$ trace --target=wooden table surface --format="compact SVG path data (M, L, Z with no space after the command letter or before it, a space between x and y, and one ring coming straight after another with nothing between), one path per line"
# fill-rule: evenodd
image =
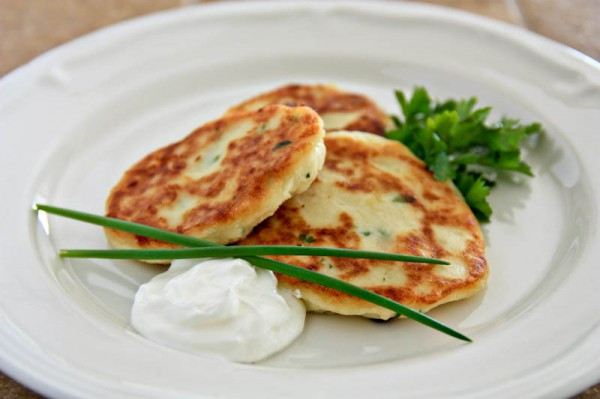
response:
M204 2L187 0L0 0L0 77L44 52L75 37L113 23L152 12ZM427 0L426 2L464 10L521 26L568 45L600 61L600 0ZM0 373L0 398L8 399L21 398L40 398L40 396ZM600 383L575 397L578 399L600 399Z

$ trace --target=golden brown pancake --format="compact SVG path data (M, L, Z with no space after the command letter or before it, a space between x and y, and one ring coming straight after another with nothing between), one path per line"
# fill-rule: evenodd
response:
M106 202L107 216L140 223L223 244L239 240L251 232L253 227L272 214L288 198L307 189L316 177L323 164L325 149L323 142L324 132L321 118L309 107L289 107L281 105L271 105L255 111L237 113L205 124L180 141L153 152L131 167L112 190ZM160 248L173 246L162 242L107 228L106 233L109 243L118 248Z
M357 94L345 92L332 85L304 85L294 84L281 87L269 92L259 95L231 108L226 112L229 114L241 111L256 110L269 104L281 104L292 106L305 105L315 110L323 118L326 131L355 130L374 133L383 136L385 131L391 129L391 121L387 114L380 109L374 102L365 96Z
M423 162L417 158L402 144L367 133L351 132L337 132L326 135L325 142L327 153L324 167L309 189L285 202L274 215L259 225L240 245L269 244L308 245L371 250L434 257L451 261L451 266L323 257L275 256L271 258L336 277L380 294L418 310L425 311L441 304L470 296L485 285L488 269L484 253L484 241L476 219L452 183L436 181ZM394 316L393 312L340 292L283 275L278 275L279 283L286 287L299 290L309 310L384 319Z

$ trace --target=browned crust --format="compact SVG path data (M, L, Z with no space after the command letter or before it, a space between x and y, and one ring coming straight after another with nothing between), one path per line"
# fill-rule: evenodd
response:
M327 131L344 130L351 130L368 132L383 136L386 130L390 128L390 118L370 99L366 96L342 91L330 85L319 84L313 85L290 84L252 98L229 109L228 113L233 112L245 111L255 103L279 103L290 106L306 105L322 115L334 112L349 112L360 111L360 117L355 121L339 129L327 129Z
M360 146L352 137L327 135L325 139L327 154L323 171L333 171L344 176L344 180L335 182L339 187L352 192L375 193L389 192L402 193L408 205L415 208L422 217L420 228L396 237L391 252L445 258L460 258L468 268L467 278L448 278L433 272L435 266L419 264L336 258L277 256L271 258L334 276L352 282L380 267L387 270L393 282L395 271L402 270L406 280L401 284L379 283L362 287L419 310L426 310L443 303L469 296L484 286L488 271L484 250L484 242L478 222L458 192L449 184L436 181L423 163L413 155L401 143L381 140L379 145ZM301 199L311 195L323 183L318 179L307 192L287 202L271 217L255 228L252 234L242 241L241 245L264 244L312 245L357 249L361 249L361 237L355 226L352 216L344 212L339 213L338 222L334 227L316 228L309 225L300 215L300 208L304 206ZM300 290L304 296L317 296L327 303L330 310L336 312L343 308L350 309L349 314L369 313L375 306L340 292L284 275L277 275L281 285ZM460 229L470 236L466 249L460 253L449 253L435 240L433 226L449 226ZM378 156L394 157L411 167L404 180L375 168L369 161ZM425 187L424 192L419 195L411 188L417 185ZM308 244L300 238L300 234L311 237L315 241ZM422 287L428 287L424 293Z
M274 182L292 174L303 157L312 152L322 133L321 122L317 114L309 108L291 108L280 105L270 105L258 111L234 114L208 123L198 128L182 140L155 151L145 157L130 168L112 190L106 202L106 215L201 238L216 227L247 219L265 202ZM254 128L241 137L230 142L218 168L213 173L194 179L186 175L186 170L202 160L204 150L211 144L220 140L222 135L239 122L251 121ZM171 247L173 246L159 241L108 229L107 234L111 242L121 247ZM183 215L181 223L174 225L159 215L160 210L173 204L182 194L193 198L197 203ZM271 130L259 131L276 114L283 114L279 127ZM231 195L224 197L224 189L228 184ZM249 232L253 226L245 226Z

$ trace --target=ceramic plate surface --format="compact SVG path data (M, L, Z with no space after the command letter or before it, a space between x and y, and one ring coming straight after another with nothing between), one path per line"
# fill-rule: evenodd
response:
M363 3L238 3L180 9L127 22L80 38L37 59L0 80L0 156L3 217L0 232L0 366L8 374L45 395L57 397L170 398L201 397L366 397L375 393L380 398L568 396L600 381L600 281L598 225L600 122L600 66L583 55L518 28L449 10L419 4ZM58 260L57 248L106 248L105 240L99 227L31 212L35 201L102 214L105 197L125 169L150 151L178 139L242 99L289 82L334 82L344 89L368 94L390 112L397 112L393 88L408 90L422 84L437 98L478 96L480 104L494 106L494 118L506 115L543 123L547 134L525 154L537 177L514 180L505 176L491 196L494 218L483 227L491 271L488 289L473 298L437 309L430 314L475 339L467 345L406 319L383 324L357 318L316 315L309 317L304 334L287 350L258 365L240 365L209 356L192 355L157 345L137 335L129 326L129 314L136 288L162 269L128 261Z

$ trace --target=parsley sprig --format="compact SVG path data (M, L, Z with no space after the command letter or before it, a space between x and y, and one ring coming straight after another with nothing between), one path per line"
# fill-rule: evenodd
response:
M530 135L540 133L542 129L539 123L523 125L517 120L503 117L499 122L491 124L486 122L492 107L476 108L477 98L457 100L452 99L441 102L433 101L424 87L416 87L409 100L399 89L395 93L403 114L403 119L393 116L395 128L386 133L388 138L402 142L417 156L423 160L438 181L452 180L478 219L482 221L489 221L492 210L486 198L495 182L482 173L488 170L509 170L533 176L531 169L521 158L521 143Z

